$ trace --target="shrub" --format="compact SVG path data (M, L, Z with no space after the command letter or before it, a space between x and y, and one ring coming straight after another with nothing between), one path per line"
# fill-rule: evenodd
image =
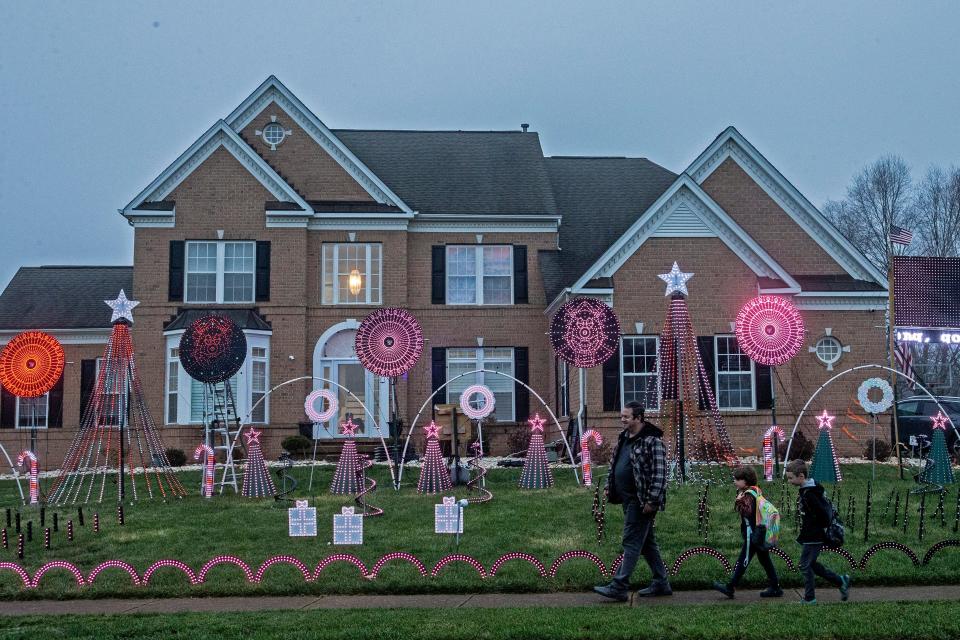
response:
M300 434L284 438L281 443L281 447L293 456L301 456L310 450L312 444L310 439Z
M794 434L792 446L790 446L790 460L797 459L808 461L812 459L815 449L815 445L811 440L806 437L802 431L799 430ZM780 443L779 448L779 452L781 460L785 460L789 440Z
M175 448L166 449L166 455L169 462L172 467L182 467L187 461L186 455L183 450Z
M520 423L515 426L509 428L506 439L507 446L509 454L525 453L528 446L530 432L524 423Z
M891 445L885 440L879 438L868 441L864 450L863 457L868 460L874 460L874 447L875 445L876 459L878 461L884 461L888 460L892 452Z
M589 445L592 464L599 465L606 465L610 463L613 453L609 438L605 438L602 444L599 446L592 442Z

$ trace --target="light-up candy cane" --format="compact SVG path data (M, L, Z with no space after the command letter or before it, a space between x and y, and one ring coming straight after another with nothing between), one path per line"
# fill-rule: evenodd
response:
M196 449L194 453L194 460L199 460L203 459L203 479L201 489L201 495L206 498L211 498L213 494L214 482L215 454L213 449L209 445L202 443Z
M25 450L18 455L17 462L17 466L22 466L29 460L29 488L30 504L37 504L39 500L38 461L36 454L29 450Z
M601 445L603 441L602 435L593 428L584 433L581 439L581 455L583 478L584 486L592 486L591 457L589 447L589 441L592 439L597 446Z
M785 436L784 431L780 426L772 425L766 432L763 439L764 476L766 481L772 481L774 473L773 467L774 459L774 436L777 436L778 442L783 440Z

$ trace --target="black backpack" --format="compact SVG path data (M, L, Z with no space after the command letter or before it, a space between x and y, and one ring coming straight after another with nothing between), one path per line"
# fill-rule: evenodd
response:
M828 524L824 530L824 540L826 545L831 547L838 548L843 546L845 537L845 528L832 502L827 499L828 511Z

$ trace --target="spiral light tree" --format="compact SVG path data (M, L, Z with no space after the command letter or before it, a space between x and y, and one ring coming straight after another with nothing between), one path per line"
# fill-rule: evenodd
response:
M482 503L492 499L493 494L486 489L486 471L479 462L484 457L482 424L484 419L492 413L495 407L495 397L492 391L485 385L476 384L467 387L460 395L460 406L463 413L470 419L475 420L477 427L477 439L470 447L475 456L468 461L468 467L476 471L477 475L467 482L469 490L479 490L481 494L480 498L475 497L467 499L473 502Z

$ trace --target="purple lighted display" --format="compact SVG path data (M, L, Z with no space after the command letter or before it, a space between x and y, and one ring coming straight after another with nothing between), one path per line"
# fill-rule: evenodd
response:
M551 321L550 332L551 343L557 356L569 364L581 368L591 368L603 364L617 351L620 334L620 323L614 311L606 303L594 298L577 298L562 305Z
M385 308L373 312L362 321L356 334L355 345L357 356L364 368L378 375L388 377L396 377L406 373L417 363L423 351L424 341L421 327L416 318L406 310L398 308Z
M789 300L779 296L761 295L749 301L740 309L735 322L735 329L738 345L755 362L765 365L780 365L792 358L800 351L804 342L804 322L798 310Z

